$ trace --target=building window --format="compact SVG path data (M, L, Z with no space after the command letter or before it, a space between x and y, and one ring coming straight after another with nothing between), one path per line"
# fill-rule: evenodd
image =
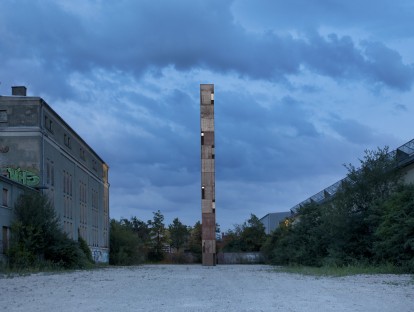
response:
M67 171L63 170L63 199L64 213L63 215L67 222L71 224L71 220L73 219L72 198L72 175L70 175ZM71 229L72 232L66 232L70 235L74 234L73 233L72 229L68 224L68 229Z
M201 145L204 145L204 132L201 132Z
M46 184L52 186L54 186L54 162L49 159L47 159L46 166Z
M87 186L85 182L81 180L79 182L79 200L80 214L80 218L81 228L85 226L87 223ZM85 238L86 232L87 231L83 231L81 236Z
M68 172L64 170L63 173L63 192L65 195L72 196L72 175L68 173Z
M0 110L0 122L3 123L7 123L8 121L8 115L6 110Z
M8 207L9 205L9 192L7 188L3 188L3 195L2 202L3 206Z
M2 228L2 253L5 254L6 254L9 248L9 235L10 231L8 227L4 226Z
M94 189L92 189L92 200L91 205L92 203L91 216L92 235L91 240L92 246L96 246L96 248L99 244L98 237L99 217L99 204L98 191Z
M64 134L64 144L69 148L71 148L71 138L68 136L70 135Z
M202 199L205 199L205 188L206 187L202 186Z
M80 157L82 160L86 160L85 151L83 148L80 148Z
M92 160L92 167L94 171L97 171L97 161L96 160Z
M44 123L44 127L49 131L52 133L53 133L53 129L52 127L53 123L51 119L47 116L45 116Z

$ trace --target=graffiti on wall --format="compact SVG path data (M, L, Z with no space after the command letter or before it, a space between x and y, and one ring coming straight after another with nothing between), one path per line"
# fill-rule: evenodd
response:
M28 170L24 170L20 168L14 168L9 167L5 168L1 169L3 175L9 178L10 179L20 183L28 186L33 187L39 184L40 180L40 178L37 174L33 172Z
M8 153L9 151L9 146L0 146L0 153Z
M95 262L100 263L108 263L109 261L109 256L107 251L106 250L102 250L98 248L91 248L92 256Z

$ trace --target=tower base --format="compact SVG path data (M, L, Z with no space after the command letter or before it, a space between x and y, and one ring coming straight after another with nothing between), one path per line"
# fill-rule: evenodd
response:
M214 253L203 253L202 258L202 265L205 266L215 266L217 261L216 260L216 254Z

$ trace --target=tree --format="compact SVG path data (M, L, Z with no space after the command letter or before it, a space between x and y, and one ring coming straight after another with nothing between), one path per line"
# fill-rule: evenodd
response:
M232 230L229 230L225 233L223 241L223 250L230 252L243 252L260 251L260 250L266 239L265 228L256 215L251 214L250 218L241 225L236 224Z
M202 258L202 227L200 221L197 221L190 231L189 245L189 249L195 258L196 262L201 262Z
M241 237L243 229L242 225L238 224L235 224L233 229L230 229L225 232L222 243L222 248L224 252L238 252L243 251L244 247L243 248L243 243L241 239Z
M255 214L251 214L250 218L244 223L243 228L241 235L241 239L243 243L245 251L251 251L256 252L260 250L266 239L265 228L263 224Z
M144 245L142 241L138 235L133 231L132 223L127 220L123 219L119 221L112 219L110 223L110 246L109 263L115 265L133 265L142 263L145 259Z
M367 212L374 202L383 201L389 197L402 183L402 172L397 170L397 159L388 153L388 147L384 147L383 149L379 148L373 151L369 150L365 150L365 154L362 160L360 158L360 168L356 168L351 164L345 166L348 171L347 177L344 182L342 188L342 192L346 197L345 199L351 210L356 213L360 212L363 213Z
M364 158L360 162L360 168L356 168L350 164L346 166L348 173L340 190L335 196L324 216L327 233L331 234L329 248L329 259L336 259L335 264L347 264L360 261L369 261L373 256L374 233L379 224L381 212L378 205L389 198L398 188L402 183L402 175L401 171L397 170L397 159L388 153L388 146L382 149L378 148L374 151L366 150Z
M133 233L137 236L142 245L141 250L144 254L146 258L147 257L149 249L150 249L152 243L150 230L148 224L134 216L129 220L124 218L120 220L122 224L126 226L131 229Z
M395 265L404 267L409 272L414 273L414 185L403 186L387 200L380 205L380 208L383 212L379 225L375 232L376 241L374 244L374 250L377 261L392 263Z
M82 250L79 243L72 240L61 230L55 211L47 196L41 193L34 192L32 193L25 193L20 196L16 202L14 209L15 215L15 219L11 227L11 244L9 252L9 257L11 266L17 268L24 268L36 266L47 266L49 263L66 268L84 268L91 264L87 256Z
M135 233L136 233L139 238L144 242L146 242L150 240L150 230L147 223L138 219L138 218L134 216L129 220L124 218L120 220L122 224L123 224L128 227Z
M158 211L153 213L153 220L148 220L148 225L150 229L150 233L152 242L151 250L148 255L149 260L156 261L161 261L164 257L164 253L163 249L166 242L166 231L165 226L163 222L164 221L164 217L159 209Z
M295 263L296 251L297 246L296 245L297 241L293 232L293 227L292 223L285 222L287 223L280 223L278 228L275 229L267 239L263 246L261 250L264 254L265 258L272 264L279 265L283 265Z
M35 258L39 259L44 257L48 247L53 243L56 233L60 231L59 225L59 221L51 204L47 197L39 193L25 193L20 196L16 202L14 209L15 219L11 227L12 233L12 243L22 251L27 251Z
M398 170L397 161L393 154L388 153L388 147L372 151L365 151L365 156L360 162L360 169L347 164L348 173L337 193L321 204L311 203L300 208L291 223L280 226L267 241L263 249L270 262L274 264L337 265L346 265L360 263L371 263L377 258L379 263L385 259L400 259L407 262L412 258L411 239L409 234L412 223L403 221L402 215L408 216L409 196L394 198L402 186L402 173ZM399 222L395 222L400 217Z
M177 251L186 244L188 240L189 232L188 228L180 222L178 218L175 218L172 223L172 224L169 225L169 231L171 243L171 247L175 248L178 250Z

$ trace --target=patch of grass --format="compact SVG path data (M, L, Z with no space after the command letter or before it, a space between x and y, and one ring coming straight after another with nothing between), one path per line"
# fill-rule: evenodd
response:
M394 266L390 264L380 265L376 266L370 265L343 266L324 266L320 267L298 266L279 266L274 268L275 271L289 273L306 275L315 276L331 276L338 277L356 275L365 274L369 275L376 274L404 274L406 273L402 268Z
M12 278L18 276L27 276L32 274L41 273L50 273L54 274L59 273L66 273L74 271L80 269L70 269L66 268L59 263L55 263L48 261L37 261L33 266L21 268L12 268L5 263L0 262L0 278ZM94 270L108 268L111 266L105 263L97 263L93 264L88 262L86 266L80 270Z

